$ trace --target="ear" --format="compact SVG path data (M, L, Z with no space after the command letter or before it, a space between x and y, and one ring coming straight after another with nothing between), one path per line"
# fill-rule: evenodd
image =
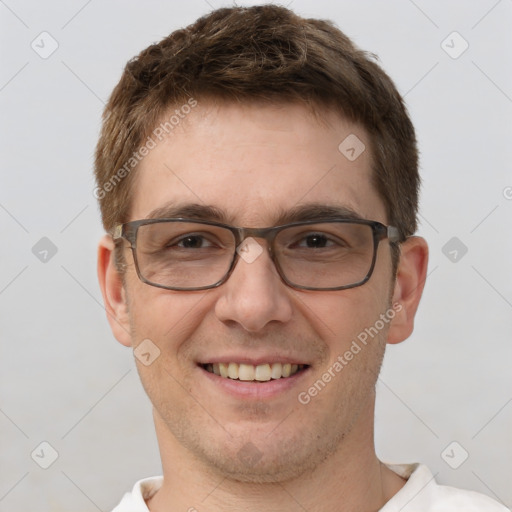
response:
M116 268L114 261L114 243L112 239L109 235L105 235L99 242L98 251L98 262L97 269L99 282L104 302L108 320L115 338L122 344L126 346L131 346L130 325L126 293L121 276Z
M398 267L392 302L393 305L397 305L395 309L396 313L390 326L387 342L391 344L400 343L410 336L414 327L414 319L422 294L426 278L428 261L428 247L426 242L423 238L414 236L409 238L401 244L400 262Z

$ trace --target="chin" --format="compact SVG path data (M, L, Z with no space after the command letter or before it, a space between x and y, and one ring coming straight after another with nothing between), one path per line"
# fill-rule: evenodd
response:
M258 462L253 464L250 461L236 460L237 455L228 459L210 458L207 461L215 472L230 480L243 483L259 484L266 483L281 483L298 478L306 473L310 473L317 465L321 461L314 461L313 458L307 456L303 457L299 456L289 457L285 454L278 457L273 457L263 454L261 458ZM244 447L240 450L243 451Z
M325 436L297 432L286 437L283 433L279 436L275 433L247 436L226 442L223 449L219 449L221 442L205 444L205 440L199 445L190 447L196 452L196 456L212 470L219 475L230 480L245 483L259 484L264 483L281 483L299 478L305 474L310 474L319 465L335 452L342 440L343 435Z

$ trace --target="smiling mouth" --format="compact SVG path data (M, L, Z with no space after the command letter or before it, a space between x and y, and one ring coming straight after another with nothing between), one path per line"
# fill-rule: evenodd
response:
M245 381L264 382L290 377L306 369L310 365L301 364L279 363L269 363L256 365L231 362L229 363L210 363L200 365L203 369L220 377L235 380Z

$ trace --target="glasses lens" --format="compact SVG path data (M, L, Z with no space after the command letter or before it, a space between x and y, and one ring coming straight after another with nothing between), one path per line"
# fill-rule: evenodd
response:
M373 231L371 226L364 224L333 222L304 225L287 228L280 232L276 238L275 246L280 267L283 274L290 283L299 286L311 288L334 288L358 284L366 278L372 266L374 255Z
M213 285L222 279L229 270L235 249L235 238L231 231L224 228L199 223L181 222L167 222L140 225L137 232L136 251L139 272L144 279L150 283L172 288L199 288Z
M201 223L177 221L164 221L138 226L136 242L136 255L139 273L145 282L173 289L189 289L210 287L223 280L231 267L236 248L235 235L228 229ZM279 231L275 239L274 248L276 260L281 273L289 284L311 289L325 289L347 287L357 285L365 281L372 267L375 255L373 228L366 224L338 222L326 222L287 227Z

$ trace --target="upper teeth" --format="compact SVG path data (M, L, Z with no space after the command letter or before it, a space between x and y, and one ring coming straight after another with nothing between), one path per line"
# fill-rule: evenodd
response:
M232 363L221 363L207 364L205 367L206 370L222 377L226 377L232 379L238 379L244 381L268 381L272 379L278 379L282 377L288 377L294 374L305 365L301 365L286 363L270 363L255 365L231 362Z

